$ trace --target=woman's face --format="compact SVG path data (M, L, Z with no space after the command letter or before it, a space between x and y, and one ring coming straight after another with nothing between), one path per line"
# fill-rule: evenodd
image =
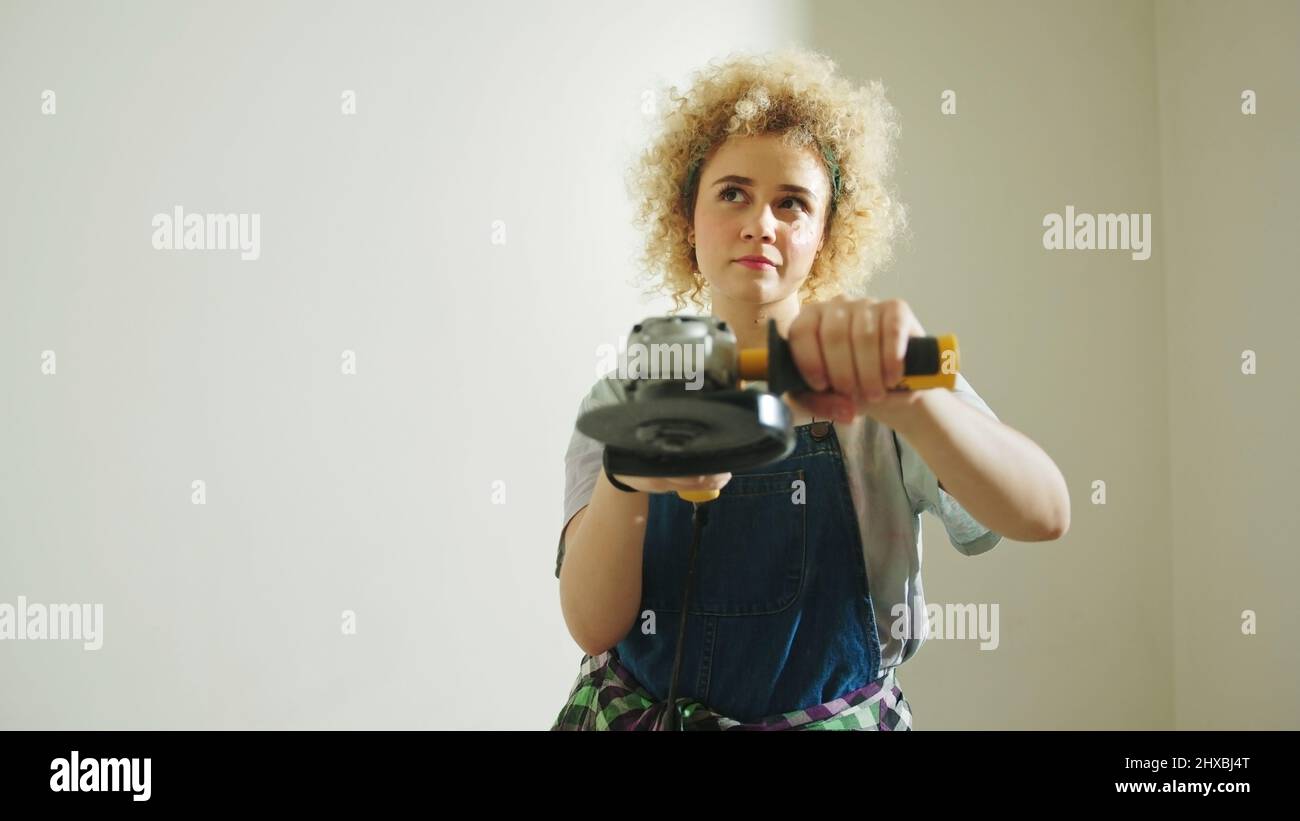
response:
M699 270L709 285L711 299L763 304L773 302L798 292L822 246L830 186L824 163L810 147L785 146L776 134L751 137L732 137L722 143L701 170L692 228ZM764 256L773 264L751 267L736 261L747 256Z

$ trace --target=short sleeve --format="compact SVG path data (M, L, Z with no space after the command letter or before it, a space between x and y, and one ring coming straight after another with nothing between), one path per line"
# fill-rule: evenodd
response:
M565 456L565 474L564 515L557 550L555 577L559 578L564 555L564 529L575 514L589 503L602 468L604 445L578 431L576 427L576 420L591 409L623 401L624 394L621 383L615 379L601 377L581 402L574 420L575 424Z
M981 524L963 508L957 500L939 487L936 475L915 450L904 438L895 434L894 438L898 448L905 487L915 515L927 510L941 519L952 546L965 555L974 556L991 550L1003 537ZM996 420L997 416L973 389L963 375L958 372L953 393L961 400Z

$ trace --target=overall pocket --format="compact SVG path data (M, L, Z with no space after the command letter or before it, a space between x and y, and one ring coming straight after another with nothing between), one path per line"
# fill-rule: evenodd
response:
M795 602L803 582L806 548L806 504L796 494L805 478L803 469L771 473L734 475L709 507L709 520L702 530L690 610L691 614L725 616L761 615L779 612ZM680 613L693 531L693 505L672 494L654 494L651 498L643 551L642 606L648 610Z

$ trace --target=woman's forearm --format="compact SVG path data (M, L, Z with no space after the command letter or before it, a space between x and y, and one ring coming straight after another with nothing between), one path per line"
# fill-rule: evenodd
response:
M1051 458L1030 438L962 401L948 391L931 390L895 426L895 430L908 441L934 473L945 491L953 497L980 523L994 531L1016 541L1041 541L1059 538L1068 530L1070 521L1070 499L1065 479Z
M588 506L576 515L566 531L564 556L559 581L562 611L570 634L588 655L598 655L621 641L636 621L641 596L643 547L649 504L649 493L625 493L610 485L602 470Z

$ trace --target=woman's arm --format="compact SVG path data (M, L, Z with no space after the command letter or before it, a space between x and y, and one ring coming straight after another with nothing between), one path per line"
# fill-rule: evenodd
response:
M559 580L562 612L569 632L586 654L595 656L620 642L636 621L641 595L643 547L649 505L647 492L627 493L613 487L601 471L589 503L575 515L565 529L565 550Z
M907 409L891 417L891 425L919 454L938 479L944 491L950 494L979 522L995 532L1018 541L1043 541L1061 538L1068 530L1070 522L1070 499L1065 479L1051 458L1027 436L985 414L945 390L919 390Z
M594 656L616 645L636 623L641 597L643 550L649 507L649 494L722 489L730 481L731 473L689 477L648 477L615 475L615 479L638 492L628 492L613 488L603 470L599 474L589 504L575 513L565 531L565 549L560 571L561 604L566 624L573 638L588 655Z

